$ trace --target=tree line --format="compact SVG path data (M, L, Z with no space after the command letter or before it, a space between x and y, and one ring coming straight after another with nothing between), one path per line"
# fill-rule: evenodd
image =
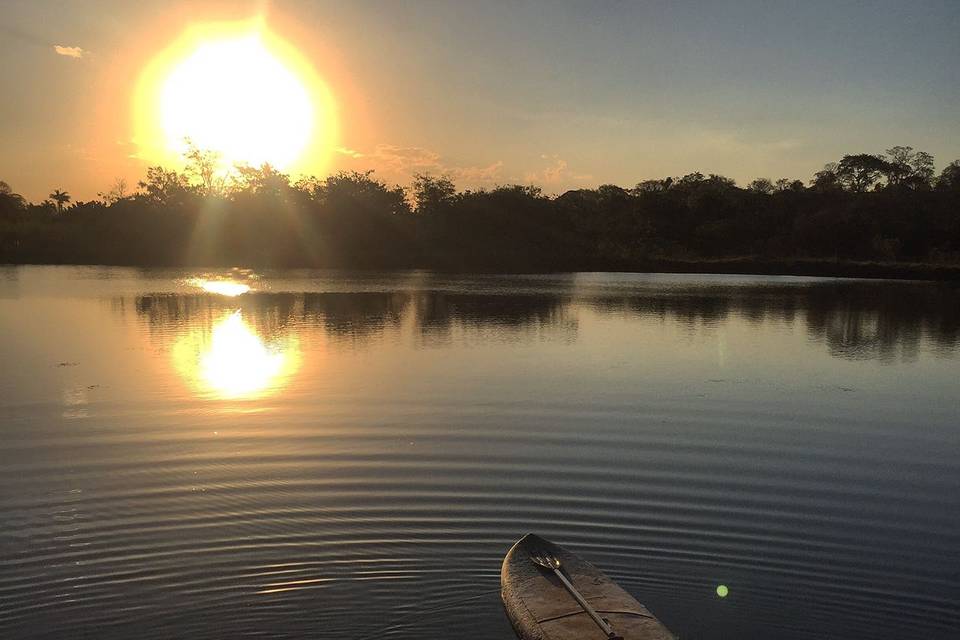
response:
M817 172L810 181L759 178L742 187L722 175L697 173L640 182L630 189L610 184L547 197L536 185L503 185L491 189L461 190L446 176L418 175L409 188L384 183L371 172L340 172L325 178L293 178L269 166L237 166L227 177L217 171L217 154L190 147L183 172L151 166L132 192L122 180L92 201L76 202L59 188L41 203L29 203L0 181L0 263L101 264L157 266L193 266L244 265L266 267L411 268L498 271L636 270L727 261L758 265L797 261L825 264L864 262L960 266L960 161L951 162L937 175L931 154L896 146L881 154L846 155Z

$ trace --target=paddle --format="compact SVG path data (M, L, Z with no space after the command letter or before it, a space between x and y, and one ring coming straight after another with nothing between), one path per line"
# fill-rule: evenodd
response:
M599 614L585 599L561 571L561 563L558 558L547 552L530 553L531 560L539 566L553 571L556 576L560 579L565 587L585 611L590 615L593 620L607 636L611 640L623 640L622 637L616 634L608 622L603 618Z

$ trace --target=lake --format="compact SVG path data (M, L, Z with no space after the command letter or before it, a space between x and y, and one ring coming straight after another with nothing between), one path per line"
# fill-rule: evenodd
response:
M960 288L932 283L779 277L624 274L474 276L404 273L184 271L88 267L0 267L0 638L192 638L513 638L498 595L501 558L518 537L533 531L567 546L606 571L682 638L956 639L960 629Z

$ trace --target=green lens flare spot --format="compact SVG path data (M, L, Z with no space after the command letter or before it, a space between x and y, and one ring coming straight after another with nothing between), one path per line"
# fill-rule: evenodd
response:
M721 598L726 598L729 593L729 588L725 585L721 584L716 587L716 592L717 596Z

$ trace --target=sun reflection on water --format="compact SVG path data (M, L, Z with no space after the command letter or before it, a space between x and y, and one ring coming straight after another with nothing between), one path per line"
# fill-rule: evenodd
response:
M222 399L246 399L266 396L280 389L299 366L299 350L296 340L290 337L268 343L243 319L241 310L237 310L220 318L209 332L199 329L192 332L176 343L173 350L174 361L181 374L205 394Z
M250 285L245 282L239 281L250 274L244 273L240 273L240 278L231 277L225 278L218 278L196 277L186 280L187 284L201 289L206 292L229 297L235 297L250 292L252 289Z
M206 280L200 282L199 286L205 291L230 297L234 297L249 292L252 288L244 283L228 281L212 280Z

